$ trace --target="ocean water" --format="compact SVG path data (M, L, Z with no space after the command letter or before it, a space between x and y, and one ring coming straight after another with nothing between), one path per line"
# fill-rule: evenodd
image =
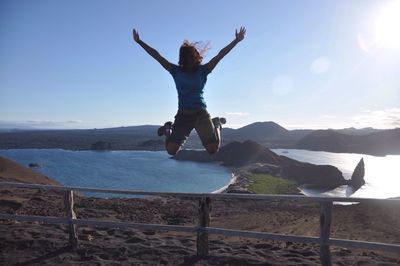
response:
M109 151L105 152L85 151L72 151L57 149L17 149L13 150L0 150L0 155L16 161L26 166L30 163L38 163L41 167L36 170L56 180L64 185L112 189L121 189L155 191L186 192L202 192L206 193L215 191L225 186L230 182L232 175L228 169L216 164L185 162L173 160L164 152L136 151ZM365 178L366 184L357 191L352 191L351 187L343 186L331 191L321 191L302 188L304 194L314 196L364 197L381 198L400 197L400 155L392 155L381 157L362 154L336 153L289 149L273 149L275 153L305 162L322 165L329 164L337 167L348 180L360 159L364 157L365 167ZM93 194L102 197L112 197L112 194Z
M370 155L349 153L337 153L314 151L291 149L274 149L273 151L279 155L283 155L296 160L321 165L329 164L337 167L343 174L344 178L350 179L355 167L362 158L364 159L365 169L365 174L364 178L367 183L358 190L354 192L351 187L346 186L342 186L334 190L325 192L303 188L303 192L307 195L320 196L332 196L382 198L400 197L400 155L388 155L383 157L379 157Z
M178 161L174 160L165 152L135 151L108 151L104 152L88 151L73 151L58 149L11 149L9 150L0 150L0 156L8 158L26 166L30 163L37 163L41 166L35 170L67 186L74 186L113 189L179 192L195 192L204 193L213 192L225 186L230 182L232 175L228 169L216 164L212 164ZM92 193L86 193L86 195L104 197L119 197L120 195Z

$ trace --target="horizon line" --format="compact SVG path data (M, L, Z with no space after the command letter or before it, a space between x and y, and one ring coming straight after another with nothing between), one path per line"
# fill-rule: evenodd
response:
M30 130L91 130L96 129L98 130L116 128L136 127L145 126L161 126L156 124L147 124L125 125L84 126L80 127L75 127L67 126L61 122L59 122L58 126L55 122L53 125L38 125L34 123L24 122L8 122L2 123L0 120L0 131L13 130L29 131ZM235 124L226 126L223 128L238 129L257 123L266 123L271 122L276 124L288 130L338 130L349 129L360 130L365 129L386 130L400 128L395 126L391 127L383 127L365 126L361 127L349 126L342 126L344 127L337 126L329 127L331 126L306 125L302 126L298 125L290 125L284 126L274 121L258 121L256 122L252 122L248 124ZM78 123L74 123L75 125Z

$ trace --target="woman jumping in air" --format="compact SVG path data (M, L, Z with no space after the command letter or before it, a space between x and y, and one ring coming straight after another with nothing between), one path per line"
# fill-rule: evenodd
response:
M165 144L167 152L171 155L175 155L179 150L189 136L191 131L195 128L206 150L211 154L218 151L221 141L220 136L221 124L225 124L225 119L221 118L216 118L212 119L206 109L206 104L203 97L203 92L205 84L207 80L207 76L224 56L229 53L236 44L243 40L246 32L245 28L241 26L240 30L235 32L235 39L224 48L213 58L207 63L202 65L202 56L196 48L195 45L185 41L180 48L178 65L172 64L163 57L154 49L141 40L137 30L133 29L133 38L145 51L162 65L172 76L175 82L178 95L179 108L175 118L174 123L170 122L165 123L158 131L159 136L166 135L166 140Z

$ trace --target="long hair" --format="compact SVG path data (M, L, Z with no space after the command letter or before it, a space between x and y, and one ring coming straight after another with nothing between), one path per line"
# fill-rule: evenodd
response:
M206 51L210 49L209 45L209 41L204 44L201 42L190 42L186 39L181 46L180 48L179 55L179 60L178 65L183 66L186 62L186 57L190 54L192 54L195 59L197 64L200 65L204 56Z

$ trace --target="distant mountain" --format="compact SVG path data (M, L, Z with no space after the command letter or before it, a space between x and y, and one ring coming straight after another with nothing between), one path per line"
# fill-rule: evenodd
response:
M297 141L303 138L309 134L315 131L316 130L306 129L298 129L296 130L290 130L289 133L290 137L294 140Z
M335 130L287 130L273 121L253 123L238 129L224 128L221 133L222 137L222 146L235 141L252 140L269 148L292 148L336 152L362 153L378 155L395 154L400 154L400 129L380 130L369 128L360 129L350 128ZM97 143L107 143L107 149L116 150L164 150L164 137L158 137L156 133L159 126L155 125L136 126L96 129L56 130L23 130L0 132L0 149L23 148L53 148L89 150ZM200 140L194 130L185 145L186 148L203 148Z
M309 134L305 137L298 141L295 147L299 149L334 152L353 153L361 153L377 155L396 154L400 154L400 128L395 128L397 129L385 130L369 134L359 135L346 135L333 130L318 130Z
M291 136L290 132L281 126L274 122L271 121L267 122L259 122L253 123L238 129L224 128L222 129L221 134L222 144L224 145L231 142L236 141L252 140L269 147L270 148L282 147L286 147L294 143L295 139ZM197 134L193 132L190 137L186 147L190 148L201 148L202 146Z
M253 123L243 127L231 132L224 137L230 138L234 138L239 140L242 139L263 140L267 139L271 140L276 139L290 138L289 131L284 128L276 123L271 121L267 122L259 122Z
M137 126L117 127L113 128L95 129L90 129L87 131L102 133L112 133L129 134L147 136L156 136L156 132L159 127L158 125L141 125Z
M100 142L110 143L110 149L115 150L146 150L146 144L149 144L149 150L160 150L164 149L164 145L156 145L161 138L157 136L157 132L158 126L148 125L143 126L121 127L116 128L96 129L62 130L34 130L0 133L0 149L25 148L57 148L77 150L87 150L91 149L93 144Z
M371 127L364 128L358 129L357 129L353 127L349 127L351 128L337 129L335 130L336 132L349 135L362 135L379 132L384 131L381 129L375 129Z
M284 128L278 124L269 120L268 122L259 122L253 123L233 131L227 132L222 131L222 138L224 144L234 141L242 141L250 139L268 147L273 148L290 147L294 145L297 139L300 139L300 137L296 139L295 135L292 135L290 131Z

